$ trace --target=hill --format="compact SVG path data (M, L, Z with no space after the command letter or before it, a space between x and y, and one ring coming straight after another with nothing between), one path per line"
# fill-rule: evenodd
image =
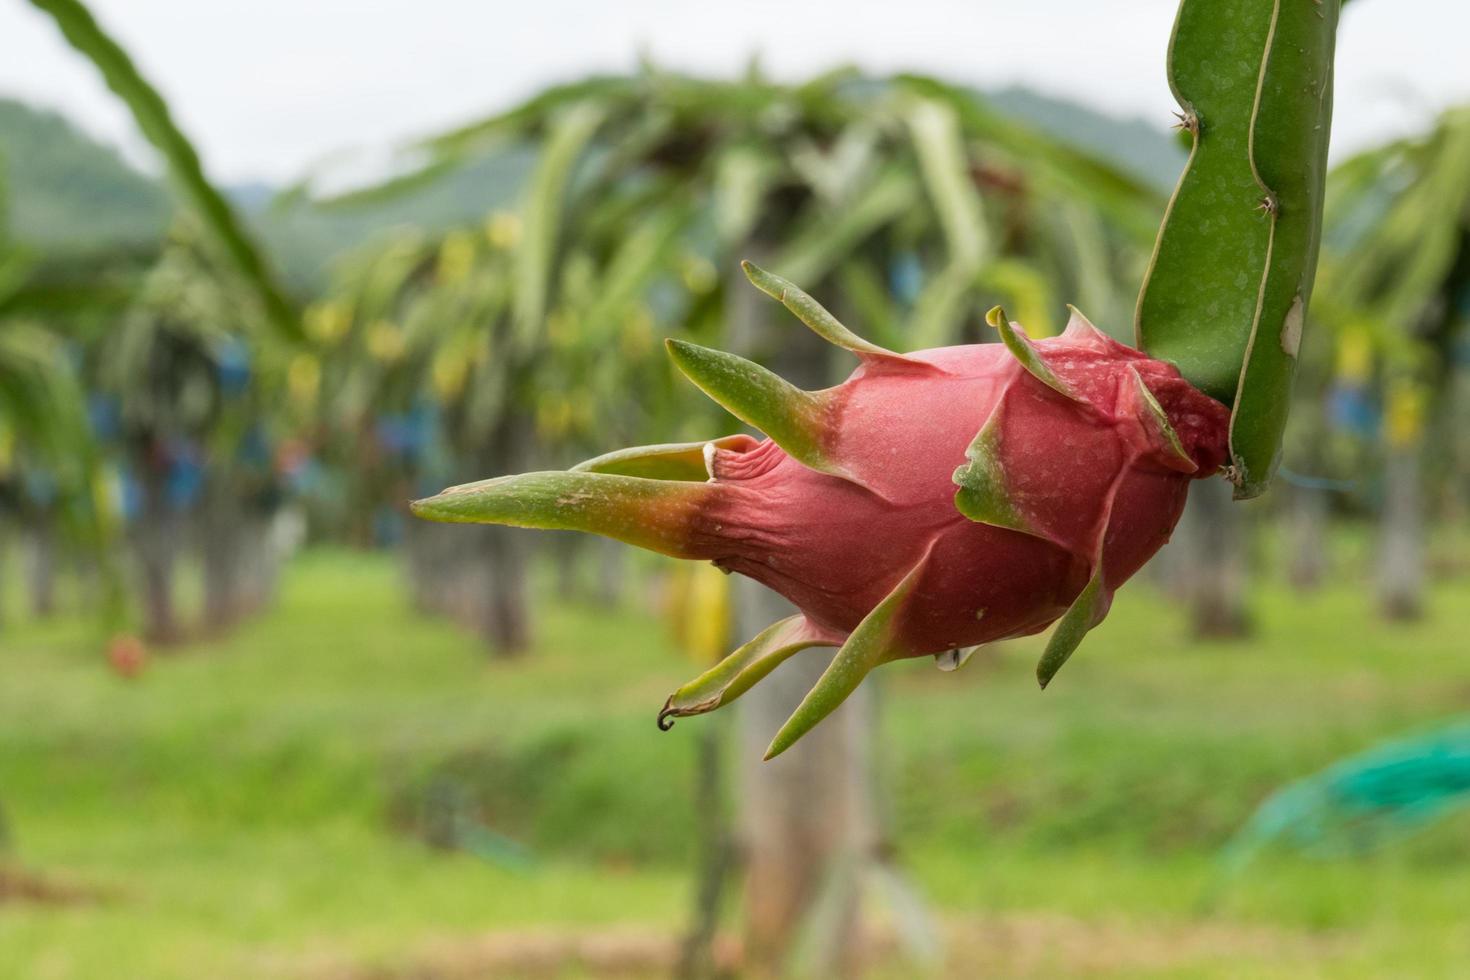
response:
M48 251L89 250L154 241L165 228L174 207L164 183L132 169L115 151L92 140L60 115L0 98L0 155L8 188L10 231L17 239ZM276 188L256 182L226 189L264 239L283 273L296 289L311 290L319 284L334 256L392 227L407 225L435 228L481 219L488 211L513 204L532 162L525 150L481 158L415 191L351 207L325 207L305 199L274 203ZM1002 111L1067 140L1165 192L1175 182L1185 155L1165 130L1138 119L1120 119L1077 104L1015 87L982 95Z
M0 174L7 189L8 232L17 239L49 251L87 251L114 246L144 244L157 239L166 226L173 207L163 183L136 171L113 150L90 138L62 116L7 99L0 99Z

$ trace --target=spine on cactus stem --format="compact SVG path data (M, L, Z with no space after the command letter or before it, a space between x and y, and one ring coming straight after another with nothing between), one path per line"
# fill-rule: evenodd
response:
M1169 49L1169 81L1181 108L1179 127L1191 135L1192 152L1167 211L1138 303L1135 326L1140 349L1173 364L1201 390L1232 406L1229 473L1239 499L1264 493L1278 463L1291 388L1317 264L1332 107L1333 55L1341 0L1263 0L1227 5L1208 0L1182 0Z

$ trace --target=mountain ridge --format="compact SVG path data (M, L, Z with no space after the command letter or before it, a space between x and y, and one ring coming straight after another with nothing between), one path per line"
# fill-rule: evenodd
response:
M0 96L0 193L8 187L7 206L0 211L14 240L38 249L64 253L134 246L159 240L175 209L165 182L137 171L113 149L92 139L59 113ZM354 208L326 209L307 201L277 202L278 188L257 181L224 188L256 229L293 285L306 288L320 282L333 256L392 227L411 224L439 227L481 218L488 208L512 206L530 163L527 153L510 153L473 162L430 185L396 198ZM1137 118L1122 118L1021 86L977 94L1002 112L1067 141L1166 194L1176 178L1185 155L1166 131Z

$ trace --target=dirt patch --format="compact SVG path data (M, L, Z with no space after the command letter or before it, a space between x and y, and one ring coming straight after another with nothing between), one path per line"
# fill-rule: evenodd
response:
M621 928L603 931L573 932L538 930L495 932L471 938L438 940L419 949L398 965L366 967L330 967L307 974L317 980L481 980L485 978L596 977L622 978L669 977L676 963L679 949L677 936L651 929ZM719 961L728 963L735 952L722 941Z
M1050 914L948 917L945 923L946 951L943 965L923 975L969 980L976 977L1038 978L1136 975L1232 964L1244 970L1253 962L1284 966L1301 963L1306 973L1341 947L1339 939L1222 921L1160 924L1078 918ZM629 928L582 932L539 930L493 932L474 937L440 939L406 954L400 963L391 966L329 965L319 960L304 973L313 980L472 980L511 978L530 980L546 977L662 978L670 975L679 954L679 937L653 929ZM912 977L916 967L900 958L895 938L879 929L868 940L873 978ZM724 935L717 944L716 959L725 975L738 977L741 960L738 939Z
M1154 924L1116 920L1087 920L1056 914L1019 914L996 917L951 919L947 925L947 961L943 975L957 977L998 976L1019 978L1069 976L1127 976L1232 963L1240 970L1248 970L1251 961L1275 965L1319 963L1341 945L1333 937L1218 921Z
M110 896L100 890L83 886L13 867L0 867L0 906L13 903L56 905L92 904L106 900Z

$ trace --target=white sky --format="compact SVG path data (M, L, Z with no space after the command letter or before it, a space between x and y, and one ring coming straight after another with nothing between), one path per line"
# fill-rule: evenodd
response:
M722 76L738 72L757 51L770 75L792 80L847 61L876 72L910 68L987 86L1020 83L1103 108L1166 122L1173 105L1164 80L1164 49L1177 0L723 0L536 0L92 0L91 7L168 97L181 124L200 147L211 175L226 181L291 180L335 151L382 148L407 136L429 132L500 109L550 82L568 80L593 70L629 70L641 49L662 65ZM1340 40L1335 155L1423 126L1441 106L1470 99L1470 0L1355 0L1345 13ZM0 0L0 93L58 109L140 161L148 158L130 121L87 64L71 52L46 20L23 0Z

